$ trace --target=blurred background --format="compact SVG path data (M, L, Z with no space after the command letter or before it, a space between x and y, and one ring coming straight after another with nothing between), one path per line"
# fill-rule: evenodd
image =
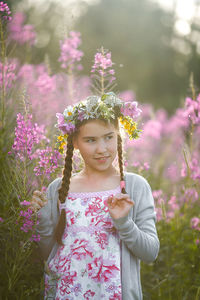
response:
M111 51L117 78L117 90L132 90L136 96L137 101L144 103L151 103L156 109L161 107L166 109L171 114L181 105L187 95L191 95L190 82L193 75L195 90L200 91L200 0L194 0L14 0L8 0L7 2L13 13L20 11L25 13L26 17L25 23L32 24L37 34L36 43L30 55L25 56L23 46L16 49L19 59L36 64L48 59L52 72L56 73L59 68L59 41L68 36L70 30L80 31L82 38L81 50L85 53L82 62L84 69L84 74L89 75L96 50L103 46Z

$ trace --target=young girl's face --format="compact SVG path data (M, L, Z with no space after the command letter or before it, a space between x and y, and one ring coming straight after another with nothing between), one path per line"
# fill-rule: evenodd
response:
M79 149L80 153L84 160L86 168L92 169L96 171L106 171L112 167L112 163L116 156L117 152L117 137L118 131L113 124L108 124L100 120L92 120L81 126L78 133L74 139L74 147Z

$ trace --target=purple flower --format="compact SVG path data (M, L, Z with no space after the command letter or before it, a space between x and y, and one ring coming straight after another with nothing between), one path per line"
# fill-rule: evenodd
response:
M71 69L75 69L76 63L80 61L83 55L83 52L77 49L81 43L80 34L81 33L77 32L72 31L68 34L71 36L65 39L65 40L60 42L61 54L61 55L58 60L58 61L62 63L61 66L62 68L66 68L70 67ZM81 65L79 63L77 67L79 70L81 67Z
M78 120L83 121L84 119L84 112L82 111L80 112L78 112Z
M187 188L184 192L184 194L182 198L181 197L181 202L185 203L186 202L194 202L198 200L198 193L196 189L194 188Z
M64 119L64 115L60 113L56 113L57 120L58 126L60 126L64 125L65 121Z
M94 63L91 70L91 73L95 73L95 72L101 76L102 77L110 84L116 79L113 75L115 74L115 73L114 69L111 69L114 63L112 61L111 56L111 52L109 52L106 50L102 48L101 51L96 53L94 59ZM95 77L95 75L90 76L93 77Z
M11 21L12 19L10 16L11 12L7 4L2 1L0 3L0 17L4 22L4 20Z
M16 80L16 76L15 71L16 73L17 64L15 60L10 60L10 61L4 64L4 66L0 61L0 87L4 86L6 89L10 89L15 81Z
M49 177L50 179L50 174L54 172L58 166L58 161L61 157L60 153L56 150L52 150L52 148L50 147L45 148L47 149L37 149L35 154L34 157L38 159L38 161L37 165L34 169L34 171L36 176L46 175L48 179Z
M33 45L35 44L36 38L36 34L33 25L28 24L24 25L23 24L25 20L25 15L21 12L17 12L13 17L12 22L10 22L9 27L10 34L9 37L10 39L15 41L22 45L23 44L27 43L32 46Z
M44 134L44 126L39 127L37 123L33 124L32 123L32 115L28 114L26 118L20 113L18 114L17 115L17 126L15 129L15 137L14 142L12 148L17 157L19 157L20 160L24 161L26 156L27 157L31 160L32 160L34 152L34 146L40 142L41 140L45 140L48 141L48 140Z
M0 223L4 221L2 217L0 217Z
M124 91L119 94L119 98L126 102L126 101L129 102L133 101L134 98L135 100L135 95L132 90L126 90Z
M136 118L140 116L138 115L140 115L142 111L137 107L138 103L135 101L131 102L125 102L123 106L121 108L121 112L126 116L130 116L132 118Z
M200 219L197 217L193 217L191 220L190 224L193 229L200 231L200 225L199 227L200 221Z
M31 203L29 201L23 200L25 201L19 203L23 206L29 206Z
M40 235L38 234L33 234L30 239L30 241L35 241L36 242L40 241Z
M111 52L106 53L105 55L101 53L97 52L99 53L96 53L93 67L92 68L92 72L93 72L98 68L100 67L101 69L105 70L111 67L112 67L113 63L111 59ZM109 73L113 75L115 73L114 70L109 70Z
M197 98L197 100L192 100L191 98L187 97L185 101L185 110L187 114L188 118L189 119L191 120L193 124L200 124L200 94Z
M69 134L73 133L75 129L75 125L74 124L70 122L66 123L65 118L64 120L64 115L60 113L56 113L56 116L58 120L57 119L57 123L56 127L57 127L65 134Z
M161 122L160 122L157 120L150 120L148 121L147 121L143 129L144 131L145 136L151 137L152 138L156 140L160 140L162 134L162 130L163 128Z
M41 94L45 95L46 94L50 92L50 93L55 91L56 87L55 79L54 77L50 77L48 74L44 73L42 74L41 74L36 82L36 86L37 86Z

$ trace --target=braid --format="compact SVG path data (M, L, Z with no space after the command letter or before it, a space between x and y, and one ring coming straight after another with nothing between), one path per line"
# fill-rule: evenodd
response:
M64 203L66 198L68 194L71 176L72 169L72 165L73 149L74 151L72 136L70 135L67 140L67 150L65 159L65 163L63 173L62 181L61 186L58 192L59 196L59 199L60 203ZM61 212L55 231L55 238L57 242L59 245L63 245L62 240L62 236L64 232L64 230L66 226L66 214L64 209L62 209Z
M118 135L118 158L120 173L120 181L124 181L124 177L123 164L123 159L122 144L122 139L120 135ZM122 187L121 192L125 194L126 192L124 187Z

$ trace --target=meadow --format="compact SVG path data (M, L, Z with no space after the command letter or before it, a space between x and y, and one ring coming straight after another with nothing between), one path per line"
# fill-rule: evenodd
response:
M31 64L36 34L32 25L24 25L25 16L19 12L12 15L7 4L0 2L0 39L1 43L0 78L0 190L0 238L1 242L0 255L0 299L39 299L43 286L43 262L38 251L37 242L40 238L35 232L35 226L39 221L29 206L32 194L35 189L45 190L51 181L62 174L63 159L66 147L65 137L59 135L56 126L56 112L62 112L66 106L81 100L92 93L102 93L117 89L114 66L110 51L103 48L94 53L94 60L91 64L91 74L85 74L81 62L84 53L81 49L81 33L73 31L58 45L60 52L58 59L61 71L54 73L51 69L51 63L48 58L41 64ZM141 275L143 287L144 299L172 299L183 300L200 299L200 207L199 203L200 187L200 94L196 93L191 75L190 84L190 94L170 117L165 109L154 109L153 105L137 103L142 112L137 120L141 133L139 139L129 140L124 133L124 160L125 170L140 174L146 178L150 184L155 201L157 216L157 229L161 245L159 255L156 261L150 264L142 263ZM126 90L117 92L122 99L131 102L136 101L133 91ZM78 172L82 164L81 158L75 153L73 166L74 172ZM21 49L25 49L30 61L17 55Z

